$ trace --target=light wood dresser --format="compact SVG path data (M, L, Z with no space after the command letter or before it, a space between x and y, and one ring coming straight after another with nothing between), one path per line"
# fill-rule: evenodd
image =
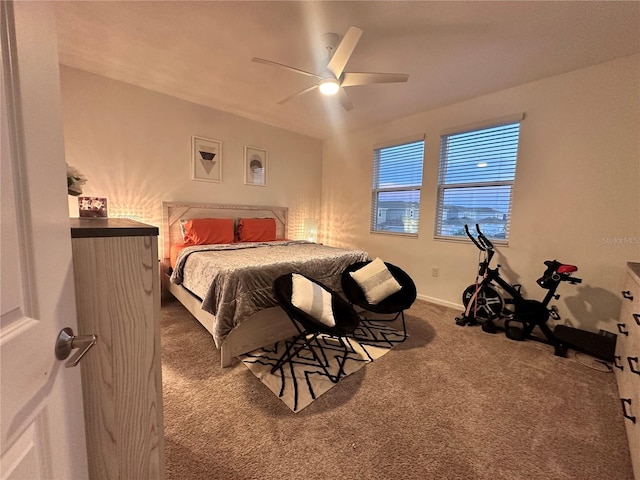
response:
M125 219L75 219L71 218L71 231L78 323L78 335L97 334L97 343L80 362L82 378L90 480L147 480L164 478L164 452L159 320L160 302L157 243L158 228Z
M615 361L615 369L622 411L627 432L635 479L640 480L640 324L640 263L629 263L622 293L622 305L617 337Z

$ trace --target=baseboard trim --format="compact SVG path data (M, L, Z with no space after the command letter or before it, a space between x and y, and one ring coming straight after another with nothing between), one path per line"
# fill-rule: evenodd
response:
M437 298L431 297L424 295L418 294L417 297L418 299L422 300L442 306L462 311L464 310L464 306L462 304L458 304L451 302L445 301Z

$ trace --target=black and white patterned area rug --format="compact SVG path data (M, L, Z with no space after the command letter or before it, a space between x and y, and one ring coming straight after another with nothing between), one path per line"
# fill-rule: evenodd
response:
M332 383L323 370L317 363L308 347L303 348L291 363L286 363L272 374L271 370L284 351L294 339L286 339L273 345L261 348L238 357L258 379L259 379L294 412L299 412L337 384ZM343 378L388 353L393 347L402 342L403 335L383 322L362 321L352 336L357 338L345 338L349 352L343 368L344 372ZM342 358L344 351L337 338L318 336L318 340L322 346L329 364L327 369L334 376L339 370L338 360ZM313 344L317 351L317 345Z

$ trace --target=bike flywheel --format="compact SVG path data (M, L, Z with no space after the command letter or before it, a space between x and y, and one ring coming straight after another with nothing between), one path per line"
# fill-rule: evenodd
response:
M481 323L489 319L494 319L499 318L504 308L504 302L500 294L493 287L486 286L477 291L476 285L470 285L463 293L462 299L466 310L469 312L468 316ZM471 308L468 307L471 301Z

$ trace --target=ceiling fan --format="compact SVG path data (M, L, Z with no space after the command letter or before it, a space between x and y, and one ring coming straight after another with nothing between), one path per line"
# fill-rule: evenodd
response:
M317 88L324 95L338 95L339 100L344 109L348 111L352 109L353 105L345 91L345 87L381 83L408 82L409 75L405 74L387 73L344 72L344 69L350 58L363 32L359 27L350 26L339 45L337 35L331 33L323 35L322 39L329 54L329 58L325 73L320 75L279 63L260 58L254 57L252 61L282 68L297 73L315 78L319 80L316 84L295 93L279 101L279 105L298 96L312 91Z

